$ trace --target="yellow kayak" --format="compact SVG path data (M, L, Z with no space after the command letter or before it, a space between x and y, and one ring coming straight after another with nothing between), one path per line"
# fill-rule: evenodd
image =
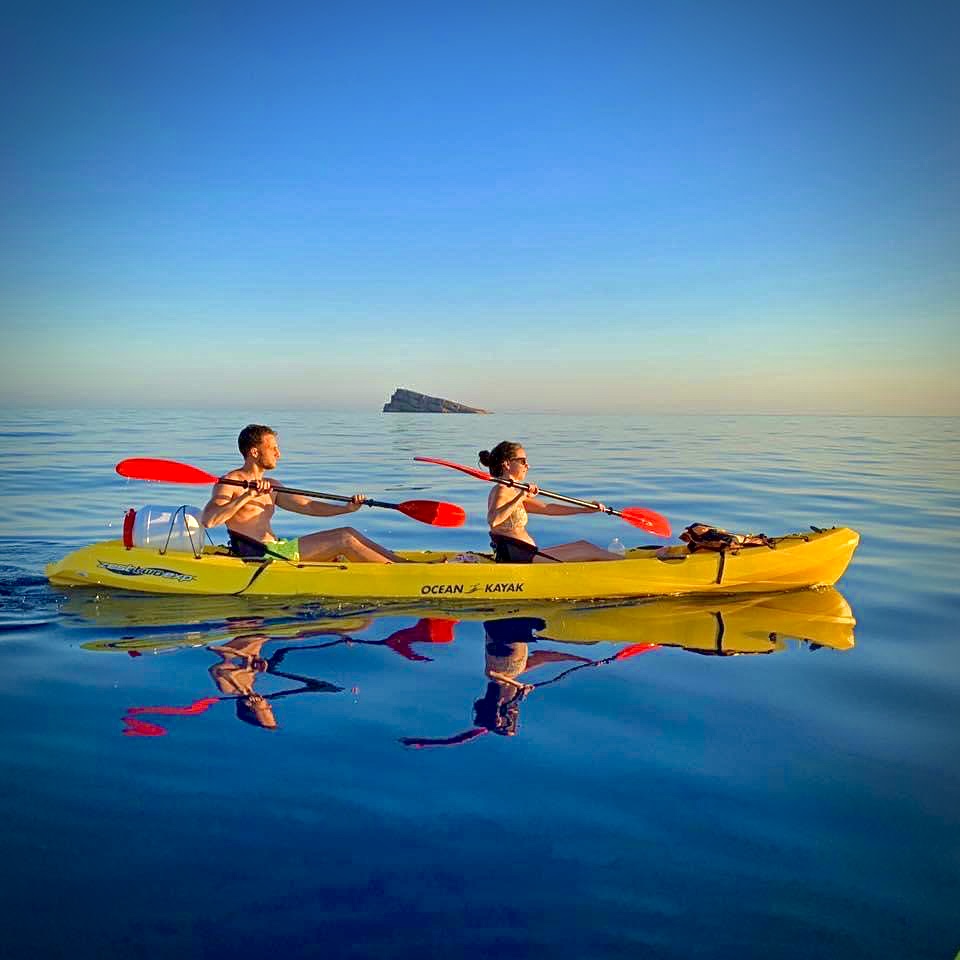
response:
M848 528L831 528L773 538L774 547L746 547L737 552L689 551L688 546L640 547L628 551L623 560L566 563L496 564L488 555L435 552L403 552L404 564L338 563L294 563L283 560L241 560L220 547L206 547L202 555L125 546L119 539L83 547L45 569L51 583L62 586L107 588L176 595L297 596L338 600L409 601L438 600L446 604L570 600L656 596L779 592L835 584L844 573L859 542L859 534Z

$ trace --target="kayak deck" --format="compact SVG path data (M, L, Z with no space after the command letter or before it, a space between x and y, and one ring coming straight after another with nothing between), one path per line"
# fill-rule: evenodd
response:
M286 562L282 560L242 560L219 548L206 548L202 556L125 546L119 540L107 541L82 548L46 568L47 577L54 585L108 588L160 594L198 595L307 596L337 599L407 600L440 599L453 602L593 599L598 598L777 592L835 584L844 573L859 542L859 535L847 527L774 538L775 548L751 547L735 552L689 551L686 546L633 548L622 560L560 563L496 564L488 555L422 551L399 551L408 564Z

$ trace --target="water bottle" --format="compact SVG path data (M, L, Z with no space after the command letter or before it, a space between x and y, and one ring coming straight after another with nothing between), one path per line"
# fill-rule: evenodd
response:
M185 505L177 507L170 506L148 505L136 510L130 509L124 517L123 542L127 548L139 547L158 551L162 554L167 551L192 553L197 557L202 553L205 540L205 531L200 521L201 512L197 508Z
M615 537L607 546L607 551L616 555L621 558L625 557L626 553L626 548L625 546L618 537Z

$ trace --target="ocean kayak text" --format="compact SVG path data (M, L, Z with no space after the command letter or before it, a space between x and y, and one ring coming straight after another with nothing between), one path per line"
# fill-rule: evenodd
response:
M471 585L468 590L464 584L442 584L438 585L423 585L420 590L421 595L459 594L479 592L479 585ZM524 583L501 582L484 585L482 592L487 593L518 593L524 591Z

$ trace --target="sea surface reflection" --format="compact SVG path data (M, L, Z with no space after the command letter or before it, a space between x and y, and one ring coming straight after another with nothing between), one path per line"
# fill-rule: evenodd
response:
M836 588L772 595L701 600L682 598L617 603L520 605L504 613L503 608L381 607L342 607L334 612L318 602L224 597L175 599L127 594L66 591L61 613L79 631L97 634L80 645L90 652L122 653L135 658L201 647L211 655L206 671L210 690L190 702L129 706L122 718L125 736L151 737L166 734L172 717L199 717L217 705L230 703L238 721L272 731L281 727L282 703L299 694L350 694L348 687L320 676L332 650L346 647L358 658L372 648L391 651L393 670L432 663L432 651L460 640L466 658L475 665L482 691L472 703L472 727L446 735L401 736L398 742L415 748L457 745L487 733L514 737L520 730L521 705L533 694L573 678L582 670L604 666L611 669L629 659L668 647L711 656L762 655L795 648L849 650L854 644L855 619L848 603ZM387 668L377 680L388 697L392 672ZM428 690L432 679L426 672L418 680ZM450 717L452 727L463 722L461 717Z

